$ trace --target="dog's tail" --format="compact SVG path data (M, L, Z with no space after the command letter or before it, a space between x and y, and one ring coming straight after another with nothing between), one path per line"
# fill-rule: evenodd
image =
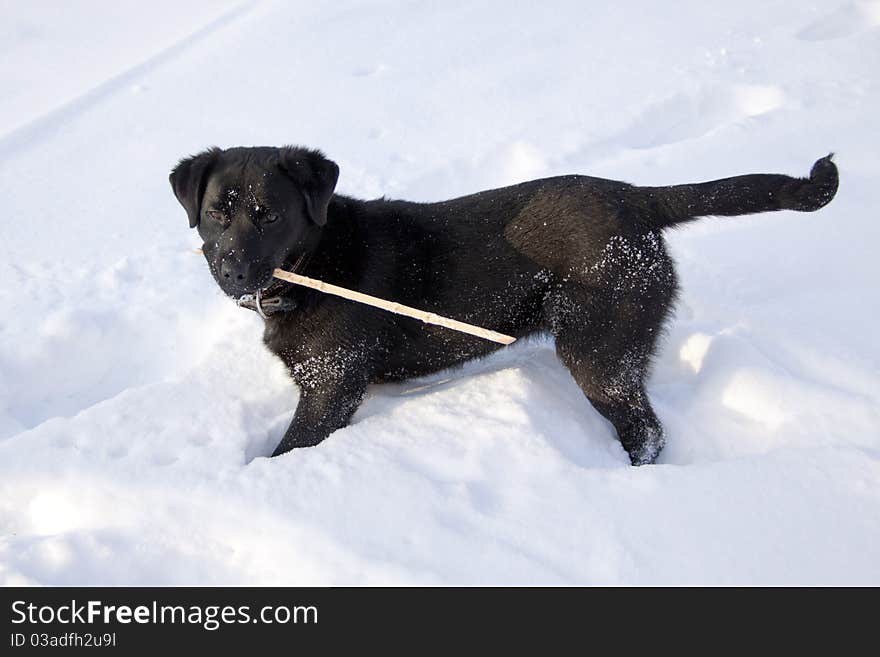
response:
M713 215L732 216L779 210L792 210L810 212L820 209L832 200L838 188L838 170L832 159L833 153L815 162L808 178L796 178L779 174L751 174L702 183L659 187L641 187L647 194L653 210L655 228L665 228L701 217Z

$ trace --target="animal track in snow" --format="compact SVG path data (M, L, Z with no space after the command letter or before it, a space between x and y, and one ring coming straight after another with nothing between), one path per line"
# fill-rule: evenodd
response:
M880 26L880 0L863 0L862 1L845 3L829 14L824 15L806 26L797 34L798 38L808 41L818 41L836 39L856 34L866 30Z
M680 93L650 106L625 129L608 140L612 144L619 144L638 149L652 148L702 136L723 126L745 118L763 115L784 106L785 96L782 90L774 85L741 84L719 89L708 89L697 95Z

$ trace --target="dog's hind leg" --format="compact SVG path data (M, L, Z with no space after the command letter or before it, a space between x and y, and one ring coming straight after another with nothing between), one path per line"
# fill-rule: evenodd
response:
M633 352L620 354L604 345L589 345L589 337L578 331L563 331L556 339L557 354L595 409L612 424L633 465L641 465L654 462L665 443L664 431L649 401L645 388L648 366L645 356Z
M612 424L633 465L653 463L665 443L664 431L650 403L645 388L653 351L674 294L674 288L654 290L645 297L615 298L607 293L569 285L568 289L559 290L546 304L551 332L555 337L557 354L595 409Z
M631 377L633 372L618 372L612 375L610 380L603 380L604 372L598 376L587 368L576 367L570 369L576 380L596 410L614 426L619 439L630 458L631 463L636 466L653 463L665 445L665 435L664 430L651 405L643 384L634 382L630 385L620 385L619 380Z

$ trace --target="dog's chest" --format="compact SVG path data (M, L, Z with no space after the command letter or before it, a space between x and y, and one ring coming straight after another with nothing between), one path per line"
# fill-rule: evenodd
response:
M266 323L263 339L266 346L282 360L299 386L310 388L336 383L347 377L358 376L381 348L376 337L380 331L371 331L373 336L370 340L365 337L365 328L368 332L370 327L354 321L344 310L336 308L334 312L319 312L307 314L291 313L282 318L270 318Z

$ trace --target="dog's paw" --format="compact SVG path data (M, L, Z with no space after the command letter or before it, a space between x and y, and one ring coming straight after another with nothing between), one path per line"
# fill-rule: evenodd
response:
M627 448L632 466L639 466L653 464L656 460L665 445L665 436L662 429L651 427L644 430L635 444L630 444Z

